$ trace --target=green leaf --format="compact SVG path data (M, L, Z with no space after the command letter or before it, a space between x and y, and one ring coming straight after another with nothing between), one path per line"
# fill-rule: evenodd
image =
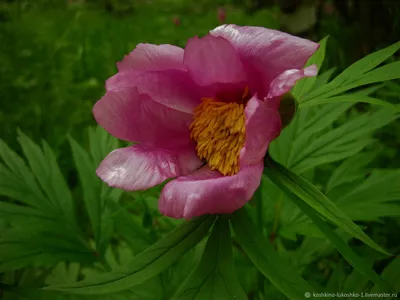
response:
M335 84L342 84L346 82L354 79L360 77L360 75L364 74L373 69L380 64L397 52L400 48L400 42L391 45L385 48L370 54L354 63L335 78L334 81Z
M377 250L387 255L390 255L370 238L354 223L340 209L312 184L274 161L270 158L266 156L265 163L264 173L293 200L299 199L296 204L300 201L310 206L314 210L343 230L360 240L372 248Z
M55 213L66 217L71 222L75 222L75 217L72 196L67 184L62 175L54 154L46 142L43 142L43 151L34 142L21 132L19 132L19 138L18 138L25 156L28 160L31 169L37 180L54 208Z
M315 82L317 77L313 76L314 77L307 77L302 79L297 82L294 88L292 93L299 103L301 103L303 96L307 94L311 89L313 86ZM318 69L320 69L325 57L326 47L328 37L326 37L319 42L320 46L319 48L312 56L308 61L306 65L306 67L307 67L314 64L317 65Z
M142 227L139 221L134 220L132 215L126 211L121 206L116 212L114 217L116 229L125 239L128 243L135 254L139 253L155 242L150 236L148 230Z
M48 215L41 211L37 209L25 206L18 205L0 201L0 217L4 219L11 220L27 220L27 218L32 219L36 221L40 221L47 220L54 221L54 217Z
M399 108L395 105L385 101L371 97L355 94L353 95L351 94L347 95L339 96L327 98L317 98L306 102L300 103L299 107L303 108L305 107L309 107L322 104L336 103L338 102L359 103L367 103L384 107L389 108L395 111L399 111L400 112Z
M103 132L104 130L89 128L89 134L90 146L92 157L70 136L69 140L76 166L82 186L85 205L87 211L91 222L96 243L97 250L102 257L113 233L114 224L110 207L112 203L117 201L122 193L122 190L113 189L104 184L97 176L95 172L98 164L112 149L111 147L117 147L118 143Z
M337 94L344 92L355 87L371 83L393 79L400 75L395 67L389 67L390 70L386 69L387 74L386 77L378 77L384 72L373 73L372 69L382 63L396 52L400 47L400 42L398 42L388 47L373 53L356 62L345 70L328 84L314 91L307 96L304 102L315 98L324 96L325 98ZM388 65L396 64L394 62ZM379 68L375 70L382 69Z
M373 264L364 258L360 258L342 238L333 230L330 227L318 214L316 209L315 209L304 200L300 194L291 190L291 183L281 180L275 172L271 172L271 177L277 177L277 179L273 181L287 193L290 197L317 226L326 237L331 241L334 246L352 266L362 274L366 276L372 281L385 287L389 290L388 286L369 266ZM372 246L373 248L378 249L382 252L386 253L371 240ZM267 167L268 169L274 166L268 163ZM363 232L353 223L352 224L359 230L354 230ZM300 186L304 185L301 183L296 183ZM343 219L348 223L345 216ZM370 240L367 236L367 241Z
M61 262L54 267L51 272L46 278L45 283L49 285L72 283L77 281L79 275L80 265L77 263L72 263L68 264L64 262Z
M27 167L22 159L5 144L1 141L0 153L5 165L0 163L0 194L7 196L30 206L31 207L0 201L0 214L3 220L7 220L9 225L2 230L0 241L0 271L10 271L33 265L40 266L67 260L91 263L96 259L86 241L82 238L80 230L76 223L72 197L67 185L61 173L53 152L44 141L42 149L26 136L20 132L20 141L23 151L27 157L31 168Z
M341 291L343 287L344 282L346 278L346 275L343 261L340 261L338 264L337 263L333 272L329 278L326 288L326 292Z
M50 286L45 289L57 290L75 294L104 294L113 293L129 289L155 276L170 266L185 253L192 248L206 235L214 221L215 217L207 216L194 219L179 226L172 232L164 238L160 240L135 257L130 263L125 266L92 280L86 280L69 285L61 286Z
M398 183L400 180L400 169L384 170L377 170L379 169L373 171L367 179L363 181L360 185L356 186L348 193L343 195L338 199L338 203L352 202L353 203L377 203L387 201L395 201L400 199L400 187Z
M322 86L326 85L329 81L334 73L335 73L336 69L334 66L333 68L329 69L326 71L320 74L316 77L316 80L312 88L315 89L319 88Z
M113 137L106 131L102 127L98 126L96 127L92 127L88 129L89 135L88 133L89 138L90 150L91 156L93 161L96 166L112 151L119 148L119 141Z
M296 270L277 254L270 242L263 236L255 226L246 212L245 209L241 209L232 214L232 218L231 222L238 241L255 266L283 293L290 299L304 299L304 294L307 292L313 292L314 290L296 271Z
M164 300L165 298L163 294L162 286L158 278L154 278L126 291L101 296L95 295L81 295L67 294L59 292L44 290L32 289L34 288L16 287L13 286L2 288L3 296L2 300L53 300L125 300Z
M29 266L39 266L55 264L61 261L74 261L84 263L91 263L97 259L91 250L75 231L58 225L53 223L50 228L39 230L33 227L28 230L26 225L21 228L13 228L2 232L0 240L0 272L15 270Z
M353 269L353 270L348 277L347 277L343 287L342 292L347 293L352 293L350 292L358 293L362 292L365 290L365 286L367 285L369 281L368 278L361 273L356 269ZM373 266L367 266L370 268Z
M373 131L387 124L396 119L400 116L395 114L391 110L385 109L381 109L377 111L367 114L363 114L353 119L330 131L314 140L309 141L309 143L301 152L297 153L295 158L292 161L289 167L299 173L304 172L318 165L343 159L356 154L373 141L371 136Z
M361 171L367 165L376 157L377 153L375 152L365 152L353 157L349 158L342 163L335 169L326 185L326 193L329 193L332 189L345 183L350 183L365 177L365 173Z
M207 243L202 257L197 267L194 271L181 286L173 298L177 300L208 299L216 299L220 300L227 299L248 299L241 287L236 275L233 264L231 239L228 219L224 216L220 216L217 220Z
M98 249L103 241L102 218L104 202L102 204L101 193L101 181L96 177L94 164L86 151L73 139L69 138L70 145L83 190L83 198L93 229L95 239ZM105 254L103 248L98 250L101 255Z
M302 271L314 262L319 260L321 256L322 257L332 256L335 252L335 249L330 242L321 232L322 238L309 237L305 237L299 248L294 251L286 251L281 253L289 258L294 266ZM280 238L276 241L279 242ZM318 228L316 230L320 231Z
M351 185L351 189L344 191L340 189L336 192L331 194L335 195L335 202L341 210L354 220L375 220L380 217L389 216L400 216L400 207L397 202L400 198L400 188L398 183L400 180L400 169L394 169L392 170L373 170L368 178L364 179L366 177L366 171L358 173L364 180Z
M298 133L291 142L292 144L287 164L289 168L294 164L299 157L303 157L302 152L306 150L316 139L316 135L322 131L330 127L333 123L337 119L352 106L352 104L346 103L341 103L337 104L333 104L321 106L317 107L317 113L313 114L305 114L308 116L307 121L303 123L301 127L298 129Z
M376 69L367 73L362 76L356 78L353 82L342 87L336 90L340 92L345 90L349 90L361 86L381 82L387 81L400 78L400 61L390 63Z
M400 256L396 256L391 262L383 271L381 275L383 279L390 283L394 288L396 291L400 291ZM371 293L378 292L388 292L388 290L381 286L377 285L376 285L372 288Z
M49 215L53 215L54 211L54 208L51 202L43 193L38 185L34 176L21 157L20 157L13 151L0 139L0 156L6 165L0 164L0 195L6 196L37 208Z
M335 231L331 229L327 223L319 217L317 213L308 205L296 197L296 204L305 212L324 234L332 243L337 250L341 253L348 263L352 265L356 270L368 278L375 283L379 285L384 286L387 290L391 290L387 283L382 280L383 279L371 269L372 262L371 262L366 258L362 258L357 255L345 241L343 241ZM291 198L294 199L295 197Z

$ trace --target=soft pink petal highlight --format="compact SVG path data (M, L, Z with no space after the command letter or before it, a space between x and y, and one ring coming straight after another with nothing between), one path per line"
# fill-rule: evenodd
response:
M290 91L293 86L295 85L296 81L305 77L312 77L317 75L317 65L312 65L304 69L295 69L287 70L274 79L270 86L269 92L266 98L271 98L275 97L280 96Z
M119 72L132 71L148 71L172 69L179 70L185 70L185 66L183 64L183 57L184 51L182 48L175 46L166 44L162 45L144 44L138 44L136 48L128 55L126 55L122 61L117 64Z
M216 28L210 32L211 35L223 37L230 41L237 51L246 67L248 73L253 81L259 81L258 92L264 93L271 82L280 74L289 69L298 69L302 68L310 57L320 47L317 43L282 32L260 27L229 25L223 25Z
M246 81L246 78L241 61L233 46L224 38L208 35L200 39L196 37L189 40L186 46L184 56L184 63L195 81L200 85L205 86L217 83L237 83Z
M115 91L122 90L127 88L136 87L140 93L149 95L153 100L166 106L186 113L192 113L194 108L200 103L201 95L201 90L193 81L188 73L186 72L174 70L167 70L169 71L149 72L129 72L119 73L108 79L106 83L106 87L107 91Z
M130 191L147 189L159 184L167 179L185 175L197 169L202 163L196 155L193 147L189 147L176 149L159 149L138 144L138 145L128 147L115 150L108 155L102 162L97 170L97 175L109 185L115 187Z
M240 153L240 163L242 167L248 164L253 164L258 162L264 158L270 142L279 135L282 127L279 112L275 109L268 107L268 104L253 97L247 104L245 109L246 127L246 137L245 144Z
M123 90L107 92L105 96L95 104L93 111L96 121L111 134L119 139L143 143L149 146L162 147L168 147L173 146L177 147L191 144L188 127L193 116L167 107L153 100L147 95L139 94L136 88Z
M250 200L260 183L263 169L263 163L262 161L254 165L244 166L239 173L233 176L222 176L218 171L212 171L206 166L187 176L180 177L168 183L162 191L159 203L159 208L162 213L168 216L176 218L184 218L189 219L193 217L208 214L221 214L230 213L242 207L246 202Z

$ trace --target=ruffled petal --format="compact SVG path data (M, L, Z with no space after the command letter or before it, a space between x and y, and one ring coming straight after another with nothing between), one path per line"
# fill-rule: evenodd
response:
M287 70L274 79L271 84L268 93L267 98L271 98L281 96L286 93L290 91L293 86L295 85L296 81L305 77L312 77L317 75L317 65L312 65L304 69L295 69Z
M253 83L258 82L259 84L257 92L261 94L267 93L267 89L271 82L279 75L285 71L291 69L301 69L314 52L318 49L319 44L308 40L293 36L283 32L260 27L229 25L223 25L216 28L210 32L211 35L223 37L230 41L239 54Z
M165 44L161 45L145 44L138 44L136 48L129 54L125 56L123 60L117 64L118 69L120 72L133 71L144 71L165 70L169 69L182 70L186 70L183 61L184 50L181 48L176 46Z
M97 170L97 175L110 186L120 188L131 191L136 190L142 190L150 188L161 183L167 179L188 174L198 168L202 163L198 158L193 147L188 147L176 149L163 149L150 147L140 144L137 145L118 149L111 152L101 163Z
M208 35L201 38L190 38L185 48L184 59L184 63L195 81L200 85L205 86L217 83L226 83L228 84L244 82L246 81L246 76L240 59L233 46L225 38Z
M194 82L188 73L186 72L175 70L168 70L166 71L144 72L129 72L119 73L108 79L106 83L106 87L107 91L115 91L122 90L127 88L136 87L140 93L149 95L153 100L166 106L186 113L192 113L194 108L201 102L201 89Z
M245 109L246 129L246 138L244 146L240 153L240 163L241 167L249 164L253 164L258 162L264 158L270 142L279 135L282 127L279 112L275 109L268 107L268 104L262 101L258 100L256 96L248 101Z
M187 176L182 176L168 183L162 191L159 202L159 210L165 215L176 218L184 218L189 219L193 217L208 214L219 214L230 213L242 207L246 202L250 200L260 183L263 169L263 163L262 161L254 165L244 166L237 175L229 176L224 176L216 171L212 171L206 166Z
M94 105L93 113L97 122L112 135L120 139L130 141L143 143L149 146L162 147L177 147L191 144L188 127L193 116L167 107L153 100L147 95L139 94L136 88L129 89L107 92L105 96Z

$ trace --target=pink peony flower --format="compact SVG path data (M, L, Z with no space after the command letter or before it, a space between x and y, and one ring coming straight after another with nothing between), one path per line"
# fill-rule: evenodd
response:
M238 209L250 200L260 183L263 169L263 160L269 144L281 132L281 122L278 110L281 97L291 89L296 81L306 76L315 76L317 72L315 65L303 69L306 62L318 47L316 43L281 32L258 27L241 27L234 25L222 25L201 38L196 37L189 39L185 49L170 45L140 44L117 65L119 72L106 81L106 94L95 104L93 112L97 122L116 138L138 143L132 146L115 150L104 159L97 170L98 176L109 185L127 190L144 190L159 184L170 178L177 178L164 185L159 201L159 209L165 215L176 218L189 218L205 214L230 213Z

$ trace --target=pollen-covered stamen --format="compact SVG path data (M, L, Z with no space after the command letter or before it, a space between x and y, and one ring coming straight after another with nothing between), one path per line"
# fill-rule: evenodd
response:
M205 159L212 170L217 170L224 175L233 175L239 172L239 154L245 142L245 118L244 114L245 104L220 102L206 97L199 106L195 109L193 121L190 126L191 134L191 139L196 142L196 150L200 159Z

